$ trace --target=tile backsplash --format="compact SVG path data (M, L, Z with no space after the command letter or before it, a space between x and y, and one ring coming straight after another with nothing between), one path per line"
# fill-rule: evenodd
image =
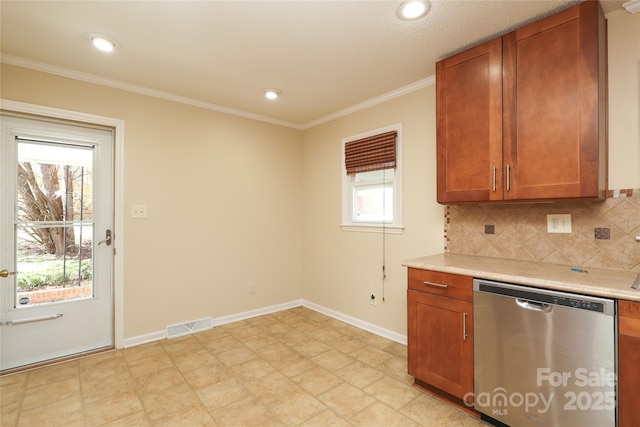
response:
M562 202L531 204L479 205L445 206L445 252L566 264L586 267L631 270L640 272L640 242L636 242L636 236L640 236L640 189L610 190L605 200L596 202ZM547 214L571 214L571 232L567 234L547 233Z

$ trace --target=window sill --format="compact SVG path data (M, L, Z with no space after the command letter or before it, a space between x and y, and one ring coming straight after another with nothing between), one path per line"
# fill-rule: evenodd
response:
M371 224L341 224L340 226L343 231L356 232L383 233L383 225ZM402 234L404 230L404 226L390 225L386 225L384 228L384 232L387 234Z

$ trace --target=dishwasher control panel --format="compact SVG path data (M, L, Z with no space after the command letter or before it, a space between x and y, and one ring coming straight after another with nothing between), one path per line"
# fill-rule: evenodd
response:
M566 305L570 307L579 308L586 310L601 312L603 311L603 304L595 302L587 301L580 299L574 299L572 298L568 300L568 304L565 298L554 298L554 304L559 305Z
M477 279L474 280L474 290L476 291L492 293L529 301L573 308L601 313L613 314L613 302L605 299L561 292L535 288L527 288L520 285L514 285Z

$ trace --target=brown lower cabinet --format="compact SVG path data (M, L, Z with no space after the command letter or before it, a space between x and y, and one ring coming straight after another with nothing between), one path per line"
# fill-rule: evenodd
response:
M462 407L471 407L473 403L473 278L466 276L408 268L408 371L415 379L417 385L452 401ZM618 347L618 427L640 427L638 411L640 402L640 302L618 300L618 322L619 326Z
M640 303L620 300L618 306L619 335L618 340L618 427L637 427L640 423L640 418L638 414L638 408L640 408L640 396L638 389L640 382Z
M472 406L473 400L473 325L472 278L470 277L409 268L408 310L408 371L416 380L416 384L452 400L460 406Z

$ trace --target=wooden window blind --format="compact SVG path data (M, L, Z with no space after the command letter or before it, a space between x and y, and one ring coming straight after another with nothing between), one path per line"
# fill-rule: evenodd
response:
M358 173L387 169L396 167L396 148L397 131L388 132L357 140L345 143L345 163L347 174L352 175Z

